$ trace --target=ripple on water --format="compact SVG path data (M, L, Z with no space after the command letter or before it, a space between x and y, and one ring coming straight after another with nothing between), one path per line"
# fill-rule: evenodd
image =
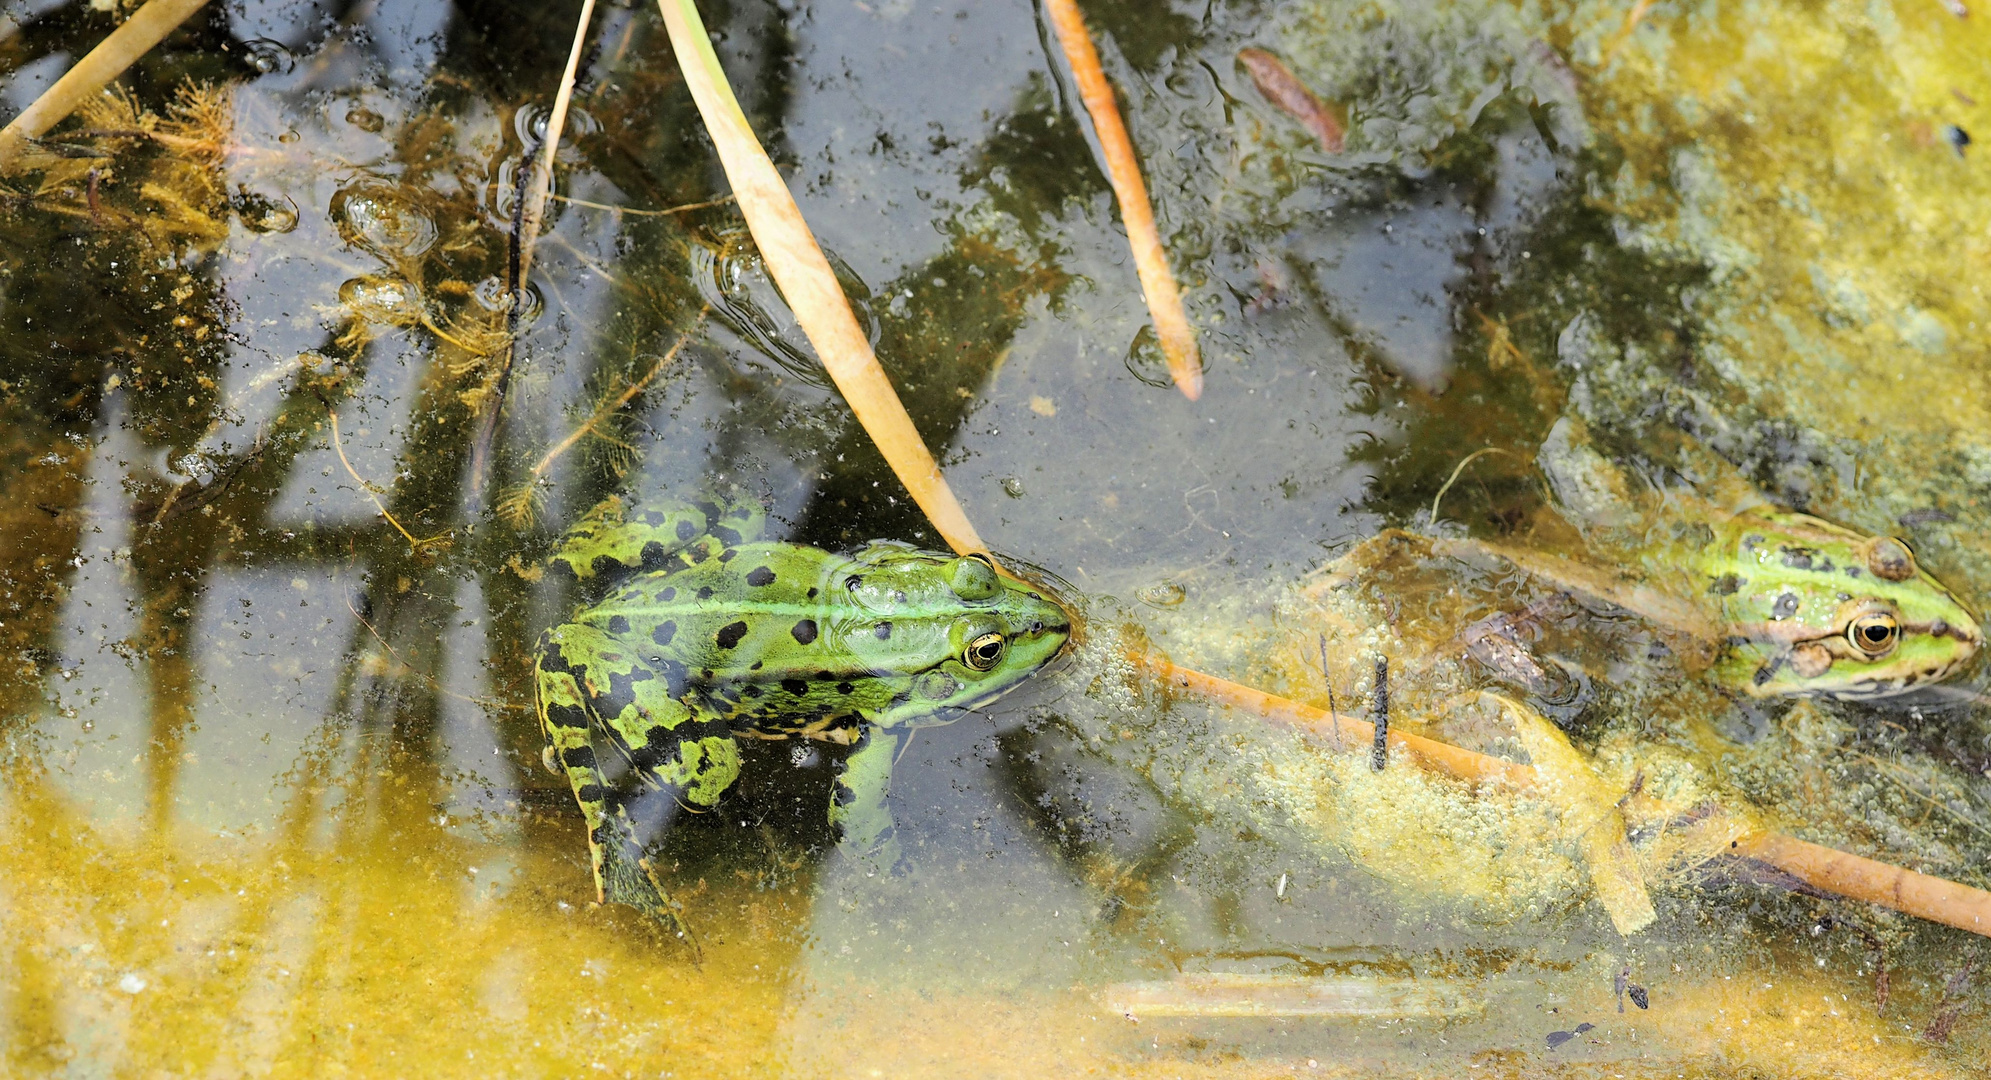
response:
M692 281L721 321L796 377L810 384L827 388L829 384L823 368L793 314L769 274L760 253L744 227L721 232L712 243L693 247L689 256ZM825 254L869 343L875 348L881 331L870 291L853 270L835 254L825 249Z
M375 179L363 179L347 186L334 195L330 210L346 243L363 247L387 259L415 258L427 251L437 239L437 226L428 216L407 201L396 186Z

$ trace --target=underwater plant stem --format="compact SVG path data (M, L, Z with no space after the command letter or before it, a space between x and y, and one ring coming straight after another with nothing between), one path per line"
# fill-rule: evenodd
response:
M76 109L86 99L100 91L207 2L203 0L150 0L136 11L0 131L0 175L11 171L15 161L29 142L40 137Z
M894 390L786 184L758 142L727 82L692 0L659 0L659 6L679 63L749 229L768 270L834 383L886 460L940 536L959 554L986 550Z
M1758 832L1742 836L1733 842L1732 853L1770 864L1813 886L1855 899L1862 900L1984 936L1991 936L1991 893L1943 879L1772 832Z
M1728 853L1766 863L1822 890L1874 904L1991 938L1991 892L1804 841L1776 831L1755 831L1734 839ZM1374 729L1370 724L1177 665L1157 653L1136 652L1129 658L1175 689L1188 691L1290 728L1361 743L1373 739ZM1392 731L1388 743L1414 756L1434 770L1465 781L1501 780L1518 785L1533 785L1538 777L1537 769L1433 740Z
M1200 397L1204 381L1196 339L1183 307L1178 285L1168 264L1133 145L1120 114L1112 85L1107 80L1076 0L1045 0L1048 13L1098 137L1146 301L1175 386L1192 402Z

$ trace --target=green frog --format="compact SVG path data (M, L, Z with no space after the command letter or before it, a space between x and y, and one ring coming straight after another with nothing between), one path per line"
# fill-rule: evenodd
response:
M1335 587L1399 554L1469 561L1499 560L1570 593L1627 609L1687 643L1683 653L1725 688L1756 697L1813 694L1845 699L1885 697L1940 682L1956 673L1983 643L1979 623L1946 588L1918 564L1910 547L1897 537L1863 535L1820 518L1775 507L1701 450L1697 461L1702 483L1661 488L1638 484L1597 452L1579 421L1566 417L1556 423L1537 456L1561 517L1578 530L1603 564L1485 542L1427 537L1390 529L1324 569L1311 590ZM1500 634L1499 618L1469 626L1460 636L1468 652L1510 674L1531 664Z
M611 497L569 530L547 569L576 583L585 603L568 621L543 633L536 648L537 701L548 769L565 772L585 818L598 897L639 908L685 937L687 929L644 852L658 827L679 809L711 810L741 771L737 738L811 739L853 746L836 781L829 816L846 851L889 868L900 859L887 802L891 765L912 728L946 723L1018 686L1060 655L1072 634L1071 616L1045 589L1002 576L986 554L948 555L881 540L847 556L797 544L759 541L765 517L756 505L707 501L634 509Z

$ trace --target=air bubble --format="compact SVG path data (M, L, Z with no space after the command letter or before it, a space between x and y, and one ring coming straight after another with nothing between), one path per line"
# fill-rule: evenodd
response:
M348 243L366 248L385 258L414 258L427 251L436 240L438 228L427 215L407 202L396 187L377 180L363 180L340 190L333 198L330 209L342 236Z

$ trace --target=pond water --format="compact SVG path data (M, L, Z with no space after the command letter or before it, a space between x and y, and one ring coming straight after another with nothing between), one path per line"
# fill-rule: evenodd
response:
M529 159L539 152L579 5L225 0L204 9L0 176L0 1071L10 1075L999 1076L1976 1076L1990 1057L1980 936L1837 894L1728 847L1767 830L1973 886L1991 885L1991 720L1976 659L1897 697L1751 696L1663 616L1521 571L1495 549L1572 556L1660 581L1653 537L1722 527L1713 492L1749 491L1865 535L1896 535L1970 613L1991 593L1991 299L1991 180L1971 136L1991 132L1991 30L1959 3L1089 2L1083 8L1119 96L1207 370L1198 402L1169 386L1091 125L1043 11L1029 4L752 0L701 7L733 89L836 268L885 368L984 540L1073 614L1075 639L1049 667L988 661L1012 689L868 745L848 723L806 739L737 738L739 775L724 791L650 799L648 862L690 932L597 895L582 804L542 757L543 632L601 622L566 661L619 663L603 589L544 569L568 529L611 495L632 513L714 496L759 515L772 571L844 580L828 552L939 541L830 384L751 243L653 7L597 7L522 300L507 278ZM1141 651L1349 715L1374 713L1379 659L1397 679L1392 726L1535 766L1549 787L1474 786L1175 690L1125 657ZM9 0L0 29L5 111L24 109L134 5ZM924 621L943 644L981 600L939 555L887 658L824 673L854 698L899 703L970 676L911 670ZM1586 525L1556 468L1605 461L1668 516L1649 532ZM895 858L838 843L853 739L889 771ZM1338 151L1255 85L1241 49L1263 49L1346 123ZM818 632L692 677L698 722ZM1392 526L1479 549L1387 565L1366 540ZM1522 619L1497 657L1457 644L1493 616ZM656 780L640 764L606 770L625 793ZM577 736L632 757L630 728ZM1004 662L1025 654L1021 625L999 624ZM631 690L646 717L680 702Z

